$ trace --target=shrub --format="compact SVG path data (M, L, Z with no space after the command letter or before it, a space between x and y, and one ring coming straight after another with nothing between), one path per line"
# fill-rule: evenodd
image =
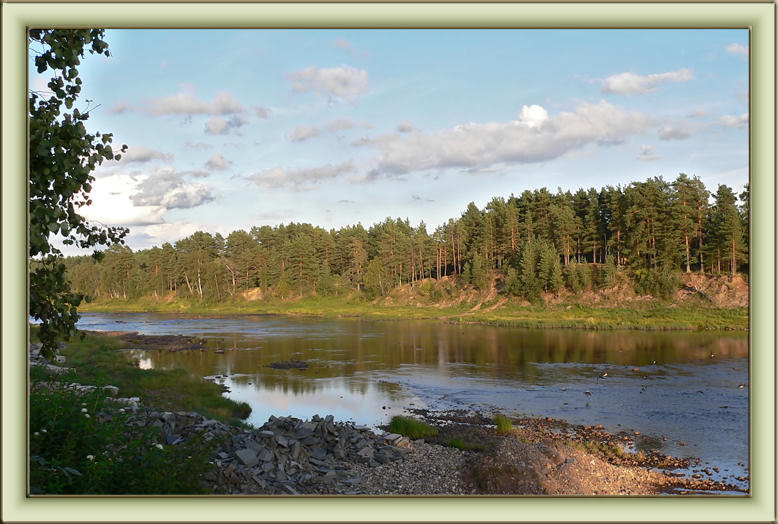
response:
M599 289L606 289L611 288L616 284L617 270L614 257L608 254L604 267L597 272L597 285Z
M200 475L209 468L210 445L196 439L173 446L163 445L164 439L159 430L152 427L140 427L128 422L128 415L108 406L103 392L84 394L60 389L58 384L50 383L48 388L35 387L30 396L30 493L63 494L195 494L204 492L200 484Z
M497 427L497 431L501 433L505 433L510 431L514 428L511 421L506 415L498 414L494 416L494 421Z
M421 438L426 438L437 434L437 428L434 427L422 421L410 417L396 416L392 418L389 427L389 432L396 433L402 435L414 440Z
M668 270L648 269L636 270L635 277L635 284L634 282L635 291L641 294L648 294L665 300L671 298L680 286L679 280L676 274Z

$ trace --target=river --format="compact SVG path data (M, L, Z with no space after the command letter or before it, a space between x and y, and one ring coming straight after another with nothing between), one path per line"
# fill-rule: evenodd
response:
M326 319L262 315L224 316L219 317L146 313L82 313L79 329L136 331L148 335L181 334L206 338L207 350L185 352L131 351L143 368L181 368L229 387L228 398L249 403L253 410L248 422L260 426L271 415L291 415L301 418L332 413L337 419L376 426L409 408L478 410L513 415L548 416L577 424L602 425L610 432L641 431L637 447L657 447L669 455L698 457L704 465L721 469L716 477L745 488L748 482L737 482L734 477L748 477L749 443L748 335L741 333L614 331L555 329L526 329L444 323L437 321L370 321L355 319ZM271 362L294 359L308 362L306 370L269 368ZM607 378L597 378L606 370Z

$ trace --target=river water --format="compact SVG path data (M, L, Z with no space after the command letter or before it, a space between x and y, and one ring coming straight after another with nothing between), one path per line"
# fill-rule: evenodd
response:
M143 368L180 368L228 386L228 397L251 404L250 423L259 426L271 415L290 415L306 419L317 413L376 427L407 408L468 409L517 415L548 416L577 424L602 425L610 432L641 431L637 446L656 447L668 455L698 457L704 465L721 469L716 478L747 488L748 483L735 481L735 476L749 477L748 339L745 333L598 331L562 329L526 329L444 323L436 321L376 321L252 315L214 317L144 313L82 313L79 329L136 331L148 335L181 334L206 338L207 350L183 352L131 351ZM294 359L308 362L306 370L269 368L271 362ZM606 370L607 378L597 377Z

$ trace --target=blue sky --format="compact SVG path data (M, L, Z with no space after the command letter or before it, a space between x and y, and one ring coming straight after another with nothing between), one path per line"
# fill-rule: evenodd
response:
M131 227L128 245L137 250L181 238L199 229L223 234L257 225L307 221L330 229L360 222L366 227L389 216L425 222L430 230L462 212L471 200L481 208L493 197L545 187L551 191L617 185L661 175L671 181L681 172L699 176L712 192L722 182L740 191L748 179L748 32L740 30L108 30L111 58L88 56L80 69L85 86L81 98L94 100L89 130L114 133L116 144L128 144L130 152L119 162L106 163L94 173L93 205L82 211L87 218L106 224ZM46 83L31 70L31 87L41 89Z

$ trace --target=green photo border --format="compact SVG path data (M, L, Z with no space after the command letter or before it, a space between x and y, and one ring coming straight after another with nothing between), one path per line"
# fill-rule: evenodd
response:
M498 3L480 4L406 3L402 4L314 3L305 4L207 3L3 3L2 17L2 520L6 522L37 521L179 521L183 522L306 521L582 521L623 521L774 522L776 518L775 495L775 255L775 7L774 3ZM25 29L28 25L80 27L343 27L452 27L745 28L751 28L751 108L750 135L752 199L751 306L751 497L560 497L414 497L354 498L144 497L25 498L26 448L26 276L25 272L26 244L26 48Z

